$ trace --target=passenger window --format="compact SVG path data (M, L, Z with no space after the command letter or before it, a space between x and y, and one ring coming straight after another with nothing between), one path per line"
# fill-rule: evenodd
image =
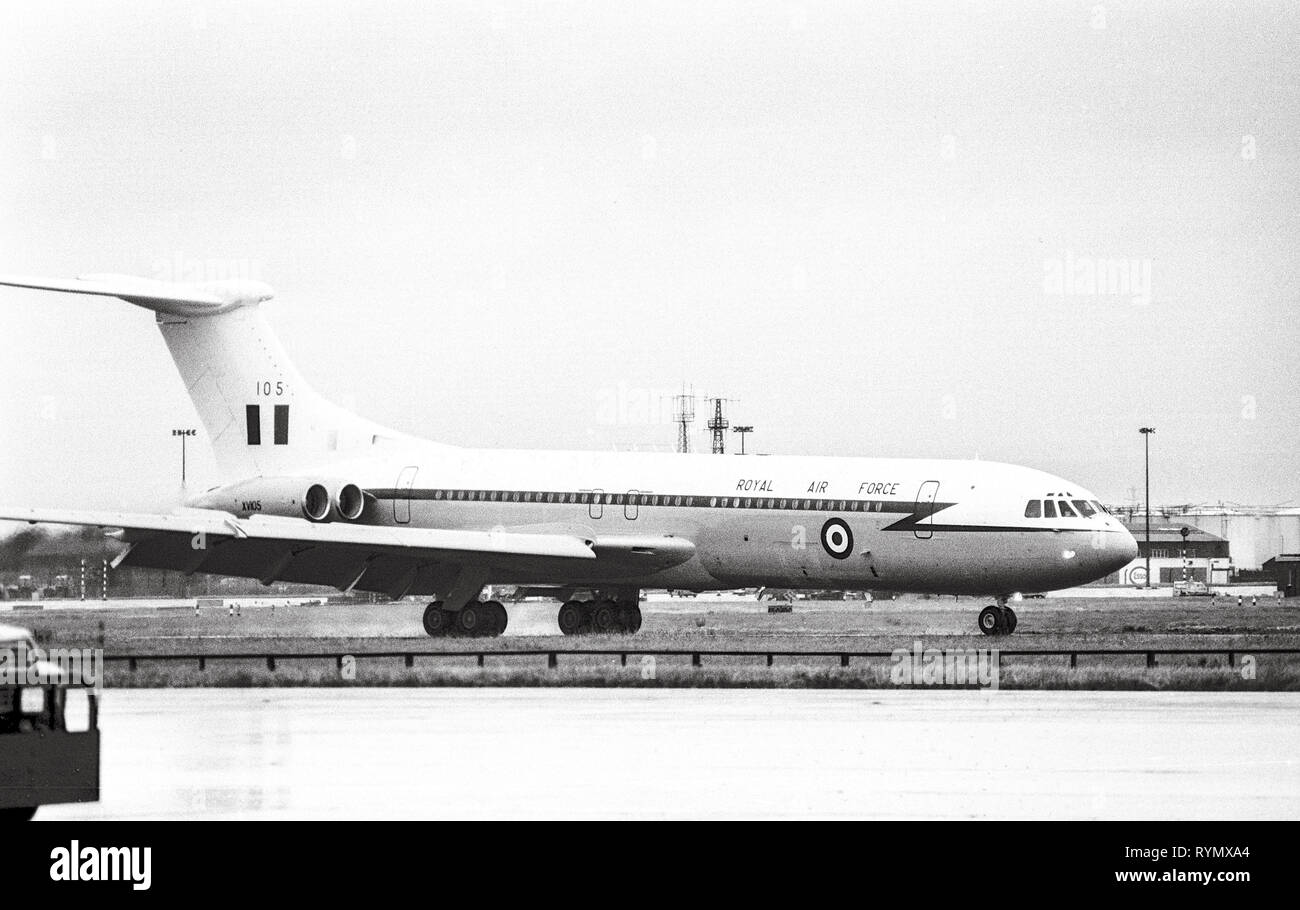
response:
M1056 518L1057 514L1055 501L1049 499L1044 501L1043 506L1043 513L1045 518Z
M1072 500L1073 505L1084 518L1091 518L1096 512L1088 502L1081 500Z
M1039 518L1041 515L1041 508L1042 504L1040 500L1030 500L1025 507L1024 516L1028 518Z
M1059 504L1060 513L1061 517L1078 517L1066 501L1062 500Z

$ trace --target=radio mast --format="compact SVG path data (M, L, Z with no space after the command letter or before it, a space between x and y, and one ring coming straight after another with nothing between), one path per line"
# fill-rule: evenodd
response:
M725 433L730 424L723 414L723 406L728 399L717 397L710 399L714 406L714 416L708 421L707 426L712 432L712 454L725 454Z
M695 398L692 387L689 394L684 388L682 393L674 396L675 412L674 419L678 426L677 452L685 454L690 452L690 426L695 420Z

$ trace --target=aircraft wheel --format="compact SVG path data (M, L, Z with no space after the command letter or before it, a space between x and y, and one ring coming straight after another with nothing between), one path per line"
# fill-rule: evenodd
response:
M591 611L591 618L590 623L593 631L600 633L612 633L620 630L619 613L618 603L607 600L594 605Z
M579 633L583 624L585 616L584 604L577 601L567 601L561 606L557 616L558 625L562 634L567 635L575 635Z
M1009 607L1004 608L1005 618L1004 627L1005 625L1005 633L1009 634L1015 631L1017 624L1017 618L1013 609Z
M485 628L488 624L482 604L475 602L467 605L455 614L455 627L460 634L471 637L483 635Z
M1004 622L1001 610L995 606L988 606L981 611L978 618L978 624L981 632L990 636L1002 634L1004 629Z
M429 604L425 609L422 620L424 629L428 635L435 637L442 637L450 634L452 623L450 614L443 607L443 602L436 601Z
M486 634L492 636L499 636L503 634L508 624L508 613L503 605L495 600L481 604L489 620Z
M620 606L619 616L621 625L624 632L631 634L637 632L640 628L642 624L642 615L638 605L634 604L625 603Z

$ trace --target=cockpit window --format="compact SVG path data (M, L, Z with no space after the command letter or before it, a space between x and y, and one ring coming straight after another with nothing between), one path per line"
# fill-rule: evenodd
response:
M1054 500L1045 500L1043 504L1044 513L1044 517L1049 518L1057 518L1056 506Z
M1090 518L1094 515L1096 510L1086 501L1082 500L1072 500L1071 502L1084 518Z
M1040 500L1031 500L1026 504L1024 515L1028 518L1036 518L1040 517L1042 504Z
M1073 510L1071 508L1067 501L1063 500L1059 502L1060 516L1062 517L1077 517Z
M1096 509L1099 513L1104 514L1109 514L1108 510L1098 501L1094 500L1091 503Z

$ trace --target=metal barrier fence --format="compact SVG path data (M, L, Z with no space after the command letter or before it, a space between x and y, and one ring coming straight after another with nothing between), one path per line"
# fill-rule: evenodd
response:
M568 649L473 649L424 651L402 650L393 651L261 652L234 652L167 654L105 654L105 663L126 663L134 673L142 662L197 662L198 670L205 671L208 661L265 661L268 671L275 671L279 661L308 660L333 660L340 669L345 660L402 659L406 668L413 668L417 658L429 661L446 658L476 658L477 666L484 667L487 658L547 657L547 668L558 669L561 657L591 656L618 657L624 667L629 657L690 657L692 667L702 667L707 657L723 657L765 659L767 667L773 667L777 658L838 659L840 667L850 667L852 659L890 659L900 650L911 654L909 649L881 650L668 649L604 648L591 649ZM1125 649L1116 648L1036 649L980 649L995 655L999 669L1006 658L1069 657L1069 668L1077 668L1078 657L1145 657L1146 667L1153 668L1159 665L1157 658L1164 656L1225 656L1229 667L1235 666L1237 655L1300 655L1300 648L1217 648ZM978 650L971 648L933 648L937 652Z

